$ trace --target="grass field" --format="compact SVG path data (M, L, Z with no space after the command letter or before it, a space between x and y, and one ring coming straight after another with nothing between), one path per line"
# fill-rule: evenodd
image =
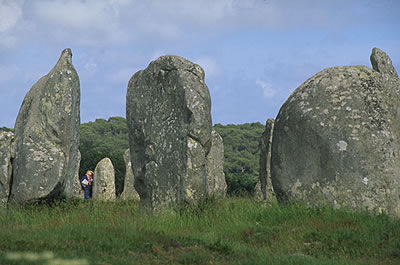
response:
M139 209L137 203L120 201L114 202L75 201L60 202L50 205L38 205L0 211L0 264L172 264L275 264L333 265L354 264L400 264L400 220L391 218L384 214L327 209L311 209L296 205L281 207L277 205L270 205L244 198L210 199L195 207L182 209L158 215L151 215Z

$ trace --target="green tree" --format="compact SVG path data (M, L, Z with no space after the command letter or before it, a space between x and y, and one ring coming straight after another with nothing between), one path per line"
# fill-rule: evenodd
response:
M6 132L13 132L14 134L14 129L13 128L9 128L2 126L4 127L0 127L0 133L1 131Z
M222 137L224 141L225 159L224 170L228 187L228 194L233 194L252 193L259 176L259 149L258 151L259 140L264 130L264 126L259 122L236 125L231 124L227 125L215 124L214 128ZM122 117L111 117L107 120L103 119L98 119L94 122L83 123L80 127L81 138L80 145L80 151L82 155L79 174L83 176L88 169L94 170L98 162L102 159L106 157L110 158L115 168L116 184L116 191L118 195L123 191L125 171L125 163L123 157L125 150L129 148L128 137L128 131L126 119ZM15 131L11 128L1 127L0 131Z
M214 129L222 136L224 143L224 156L225 160L224 165L224 170L228 187L228 194L234 194L239 195L243 193L253 193L256 184L258 180L259 172L259 149L258 147L260 138L265 128L265 126L258 122L235 125L231 124L227 125L215 124Z
M123 158L123 154L129 146L128 141L128 130L125 118L119 117L112 117L107 120L97 118L95 122L90 122L81 124L80 129L81 136L80 145L81 159L80 170L79 172L82 177L88 169L94 170L98 162L102 159L106 157L110 158L113 164L115 170L116 184L116 191L117 195L123 191L125 170L125 163Z

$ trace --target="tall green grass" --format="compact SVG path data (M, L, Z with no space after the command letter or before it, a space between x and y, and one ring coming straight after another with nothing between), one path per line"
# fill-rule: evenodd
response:
M85 201L76 201L58 202L51 205L36 205L0 211L0 264L245 264L330 264L334 265L351 264L400 264L400 220L391 218L386 215L321 208L307 208L297 205L286 206L270 205L243 198L229 198L204 200L197 207L189 207L161 214L150 214L140 209L136 203L127 201L107 202Z

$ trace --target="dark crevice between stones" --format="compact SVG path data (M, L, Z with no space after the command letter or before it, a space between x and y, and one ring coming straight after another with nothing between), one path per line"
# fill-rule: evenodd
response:
M145 183L144 178L135 176L134 181L134 186L138 193L140 198L141 203L144 202L144 198L149 198L149 194L146 192L144 192L148 190L144 189L145 185ZM146 165L146 162L142 168L142 175L144 176L146 171L145 169Z
M56 200L63 199L65 199L65 195L63 193L63 185L60 181L54 188L46 197L40 198L39 197L38 202L48 202L48 203L52 202Z

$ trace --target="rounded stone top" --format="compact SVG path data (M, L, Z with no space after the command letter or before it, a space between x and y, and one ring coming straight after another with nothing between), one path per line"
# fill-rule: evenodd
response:
M202 79L204 79L205 74L204 71L201 66L190 61L182 57L174 55L163 55L156 60L151 62L149 66L152 65L156 65L160 70L165 71L182 70L190 72Z
M107 158L103 158L99 163L99 164L108 165L106 164L111 164L112 166L112 163L110 159L111 158L105 157Z
M72 52L70 48L67 48L63 50L60 57L59 62L63 61L67 61L68 63L72 64Z
M62 52L62 54L68 54L68 55L72 56L72 52L70 48L65 48Z

